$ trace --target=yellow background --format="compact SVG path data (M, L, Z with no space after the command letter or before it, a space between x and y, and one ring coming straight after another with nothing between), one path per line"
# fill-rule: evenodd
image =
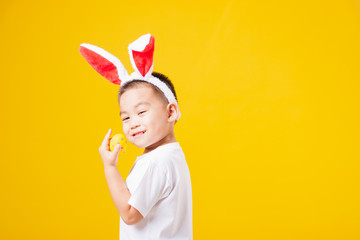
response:
M81 56L78 50L80 44L84 42L99 46L116 55L131 73L132 69L127 52L128 44L149 31L156 37L154 70L167 74L173 81L177 91L182 117L175 127L176 136L186 155L192 178L194 239L360 239L359 140L360 128L359 88L360 70L360 1L354 1L209 1L9 1L0 3L1 55L0 65L1 147L0 175L1 185L0 216L0 239L119 239L119 217L108 190L98 149L109 127L116 133L122 130L117 101L118 88L96 73ZM119 160L118 169L125 179L136 157L143 150L130 145L126 154Z

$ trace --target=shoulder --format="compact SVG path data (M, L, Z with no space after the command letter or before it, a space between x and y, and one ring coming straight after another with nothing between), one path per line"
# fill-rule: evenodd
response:
M181 161L185 158L182 149L177 141L176 143L172 143L161 146L154 150L154 152L151 157L150 163L149 163L151 167L160 168L164 170L170 170Z
M174 143L169 143L161 146L154 150L154 155L155 155L157 159L162 160L164 161L178 158L183 156L184 155L181 147L179 143L177 142L172 142Z

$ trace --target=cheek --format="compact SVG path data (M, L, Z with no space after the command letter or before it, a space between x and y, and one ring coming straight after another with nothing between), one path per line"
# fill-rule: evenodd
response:
M126 136L127 135L128 129L127 124L124 124L123 122L123 128L122 126L123 132Z
M162 132L165 128L164 129L165 124L164 119L163 120L162 116L157 115L157 117L153 118L150 122L149 120L149 125L151 125L154 130L158 132Z
M149 126L150 126L154 127L158 125L159 120L159 116L157 115L155 114L157 113L152 113L144 117L143 122Z

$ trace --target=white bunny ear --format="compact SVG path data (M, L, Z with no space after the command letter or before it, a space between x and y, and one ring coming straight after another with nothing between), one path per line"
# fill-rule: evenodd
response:
M129 76L125 68L119 59L105 50L90 44L84 43L80 45L79 50L81 54L92 67L101 75L111 82L115 84L120 85L122 81L126 80Z
M128 46L130 58L133 67L135 71L139 73L141 76L145 78L151 75L153 68L153 63L154 41L154 37L149 33L140 37Z

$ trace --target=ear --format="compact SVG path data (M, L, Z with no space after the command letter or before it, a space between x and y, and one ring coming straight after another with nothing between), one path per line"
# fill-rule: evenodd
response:
M169 122L177 120L180 113L177 104L173 103L169 103L167 106L168 120Z
M151 75L153 68L153 63L154 41L154 37L150 35L150 33L147 34L142 36L136 40L128 46L130 58L134 70L144 77Z
M115 84L120 85L122 81L126 80L129 76L126 70L120 60L113 55L102 49L96 46L84 43L80 45L79 50L81 54L92 67L101 75L111 82Z

